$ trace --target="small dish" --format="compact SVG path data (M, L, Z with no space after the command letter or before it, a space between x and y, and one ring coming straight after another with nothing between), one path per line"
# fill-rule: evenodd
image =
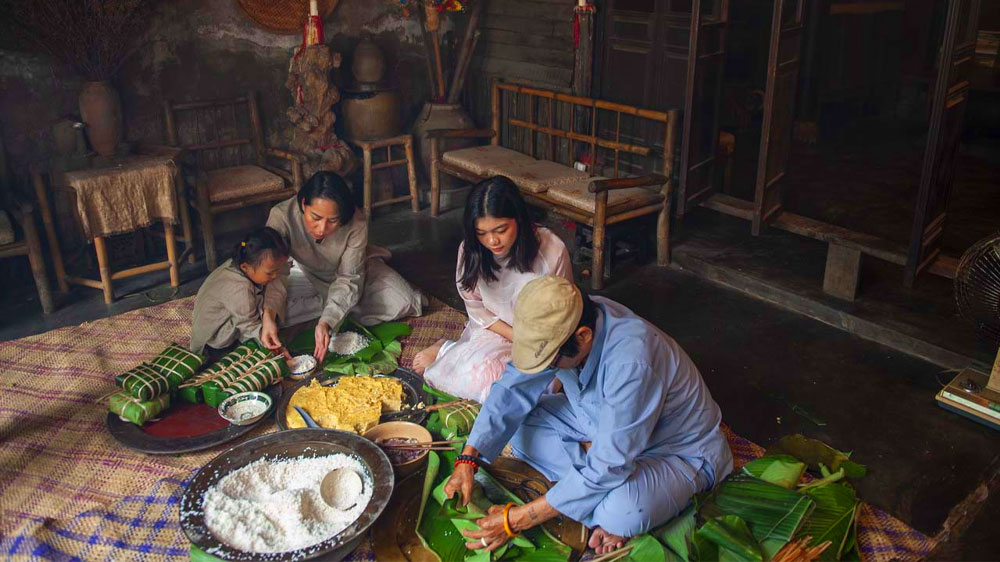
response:
M314 371L317 365L316 359L312 356L307 354L293 356L292 359L288 361L288 365L290 373L288 378L292 380L300 380L306 377Z
M397 421L382 423L365 432L364 437L372 441L377 445L389 439L403 439L412 440L416 443L430 443L433 439L429 431L422 426L411 422ZM426 462L429 450L424 450L412 459L398 464L389 456L396 478L401 479L419 470Z
M268 394L261 392L245 392L236 394L224 400L219 406L218 411L219 415L234 425L250 425L262 419L271 410L272 400Z

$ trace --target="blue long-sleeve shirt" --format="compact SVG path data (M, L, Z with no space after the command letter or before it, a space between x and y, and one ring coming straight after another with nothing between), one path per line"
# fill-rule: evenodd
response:
M467 441L487 460L494 460L537 403L554 376L560 378L569 403L581 425L579 429L592 443L583 465L575 465L545 494L548 501L558 512L580 521L590 514L610 491L622 485L634 471L636 457L680 456L707 472L712 482L732 471L732 455L720 426L721 413L692 361L673 339L620 304L600 297L591 297L599 309L593 346L584 365L579 369L549 369L534 375L522 374L509 363L503 377L494 384Z

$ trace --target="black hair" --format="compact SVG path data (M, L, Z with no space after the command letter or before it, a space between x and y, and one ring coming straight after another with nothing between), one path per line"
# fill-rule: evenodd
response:
M520 272L529 271L539 251L539 241L527 207L515 184L509 178L502 176L494 176L478 183L474 186L467 199L463 218L464 234L464 256L461 275L459 282L464 290L471 291L481 278L491 282L497 280L496 272L502 268L496 262L492 253L480 243L476 234L476 221L482 217L511 218L515 220L518 230L517 237L511 249L509 266Z
M572 357L577 355L580 350L575 335L577 330L585 326L589 328L593 331L596 327L597 312L597 308L593 301L584 293L581 291L583 306L580 320L568 339L560 348L558 354L559 357Z
M265 256L269 255L275 259L287 258L289 254L288 242L274 229L270 227L264 227L252 231L246 235L240 243L236 246L233 259L233 264L238 265L246 263L253 267L258 267L262 262Z
M327 199L337 203L339 213L338 220L341 225L349 223L353 218L356 208L356 204L353 194L341 176L333 172L325 171L318 171L311 176L300 189L297 195L300 208L311 204L313 199L318 198Z

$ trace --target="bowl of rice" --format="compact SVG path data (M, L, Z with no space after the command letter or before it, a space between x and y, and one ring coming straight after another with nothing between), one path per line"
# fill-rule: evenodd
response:
M292 380L301 380L313 372L317 366L317 361L313 356L306 354L294 356L287 362L290 373L287 377Z
M225 560L254 561L278 561L311 559L340 560L352 552L364 538L366 532L384 510L392 494L394 481L390 460L378 446L358 435L328 429L303 429L298 431L276 433L249 440L222 453L202 467L189 484L180 501L180 527L192 544L205 553ZM344 468L354 471L363 482L355 502L345 510L332 507L322 499L320 488L324 477L332 470Z

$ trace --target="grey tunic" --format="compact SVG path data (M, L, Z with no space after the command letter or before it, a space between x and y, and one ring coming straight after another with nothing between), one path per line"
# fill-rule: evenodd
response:
M368 249L368 224L362 212L356 212L350 222L337 228L330 236L318 242L306 230L298 201L294 197L276 205L271 209L267 225L282 234L289 243L290 254L298 269L303 272L322 302L322 311L316 311L320 319L333 329L338 328L349 312L354 312L362 323L369 324L396 319L406 316L421 315L421 297L394 271L376 258L379 252L388 255L384 250ZM286 291L290 286L288 277L283 275L280 279Z
M238 341L246 341L250 339L259 339L264 308L271 308L279 318L285 315L286 291L284 286L276 280L262 287L252 282L231 260L228 260L210 274L197 293L193 315L190 350L200 354L206 345L219 349L224 348Z

